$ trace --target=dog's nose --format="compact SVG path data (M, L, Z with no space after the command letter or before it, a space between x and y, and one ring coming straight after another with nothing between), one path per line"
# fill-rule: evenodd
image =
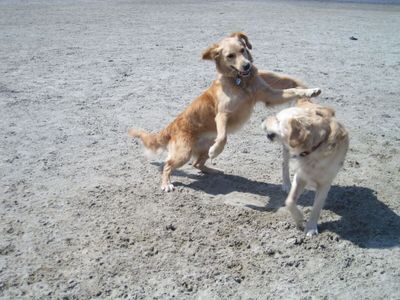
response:
M267 133L267 138L272 141L275 137L277 135L274 133L269 133L268 135Z
M248 63L243 66L244 71L248 71L250 69L251 65L252 64Z

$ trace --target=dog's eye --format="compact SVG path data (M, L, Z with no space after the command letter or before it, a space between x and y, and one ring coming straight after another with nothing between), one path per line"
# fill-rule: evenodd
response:
M235 58L235 54L233 53L229 54L227 56L228 59L232 59Z
M240 51L241 54L242 52L242 55L245 51L245 49L243 47Z

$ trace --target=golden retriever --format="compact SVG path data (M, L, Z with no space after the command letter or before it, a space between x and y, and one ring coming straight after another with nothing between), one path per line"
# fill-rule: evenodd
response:
M293 218L298 228L303 228L304 216L296 205L298 199L306 186L317 189L310 218L305 227L306 236L318 235L317 223L331 185L343 163L349 146L349 136L343 125L336 120L334 110L330 108L319 106L307 101L304 101L297 106L282 110L275 116L267 118L262 125L267 134L267 138L272 141L277 140L283 144L284 151L283 158L283 186L284 190L290 190L285 203ZM290 155L296 163L296 169L291 188L290 189L289 162Z
M249 118L256 102L262 102L268 105L276 105L304 97L314 97L320 94L320 89L305 89L300 82L289 77L280 76L270 72L261 72L254 66L252 57L250 53L251 45L248 38L244 33L236 32L216 43L203 52L202 59L216 62L217 77L208 89L193 101L186 110L179 114L175 120L158 133L147 133L140 130L130 129L128 133L133 137L139 137L146 148L155 151L159 149L168 149L168 154L163 169L161 189L168 192L175 189L170 180L171 171L180 167L189 161L191 157L195 158L193 166L205 173L211 173L219 171L204 165L208 158L214 158L222 152L227 140L227 134L240 128Z

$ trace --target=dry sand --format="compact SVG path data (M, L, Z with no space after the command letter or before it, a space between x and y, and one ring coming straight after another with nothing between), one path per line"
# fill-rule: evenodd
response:
M97 298L162 299L400 299L400 253L399 151L400 6L310 2L230 1L155 2L109 1L6 1L0 3L0 298L5 299L80 299ZM351 134L351 145L344 168L338 175L320 219L320 236L308 240L295 226L283 206L285 195L280 189L281 148L267 141L260 127L261 119L281 109L257 106L254 115L241 131L229 137L227 148L216 160L216 167L224 169L225 175L201 176L189 165L176 172L173 178L178 190L164 195L160 190L160 159L147 160L139 143L127 137L127 129L132 126L157 131L167 124L216 77L213 63L200 61L201 50L237 29L247 32L254 47L253 55L258 68L288 73L324 90L318 102L333 106ZM300 206L308 216L314 193L308 192L301 197Z

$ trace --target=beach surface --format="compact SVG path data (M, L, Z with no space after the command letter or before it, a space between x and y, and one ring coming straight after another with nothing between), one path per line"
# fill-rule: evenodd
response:
M399 107L400 81L400 6L306 1L5 1L0 5L0 299L378 299L400 299L400 111ZM335 108L337 117L350 132L351 142L345 165L336 178L319 221L319 236L310 239L297 229L283 205L286 195L281 189L281 147L268 141L261 129L261 120L287 106L268 108L258 104L249 122L229 138L225 151L213 161L225 174L212 176L201 175L189 164L174 173L172 179L177 189L170 194L160 191L162 157L146 158L141 143L126 136L128 128L139 128L155 132L163 128L216 78L214 63L200 60L202 50L234 31L245 31L254 47L252 54L258 68L289 74L323 90L315 102ZM298 205L308 218L315 194L309 191L302 195Z

